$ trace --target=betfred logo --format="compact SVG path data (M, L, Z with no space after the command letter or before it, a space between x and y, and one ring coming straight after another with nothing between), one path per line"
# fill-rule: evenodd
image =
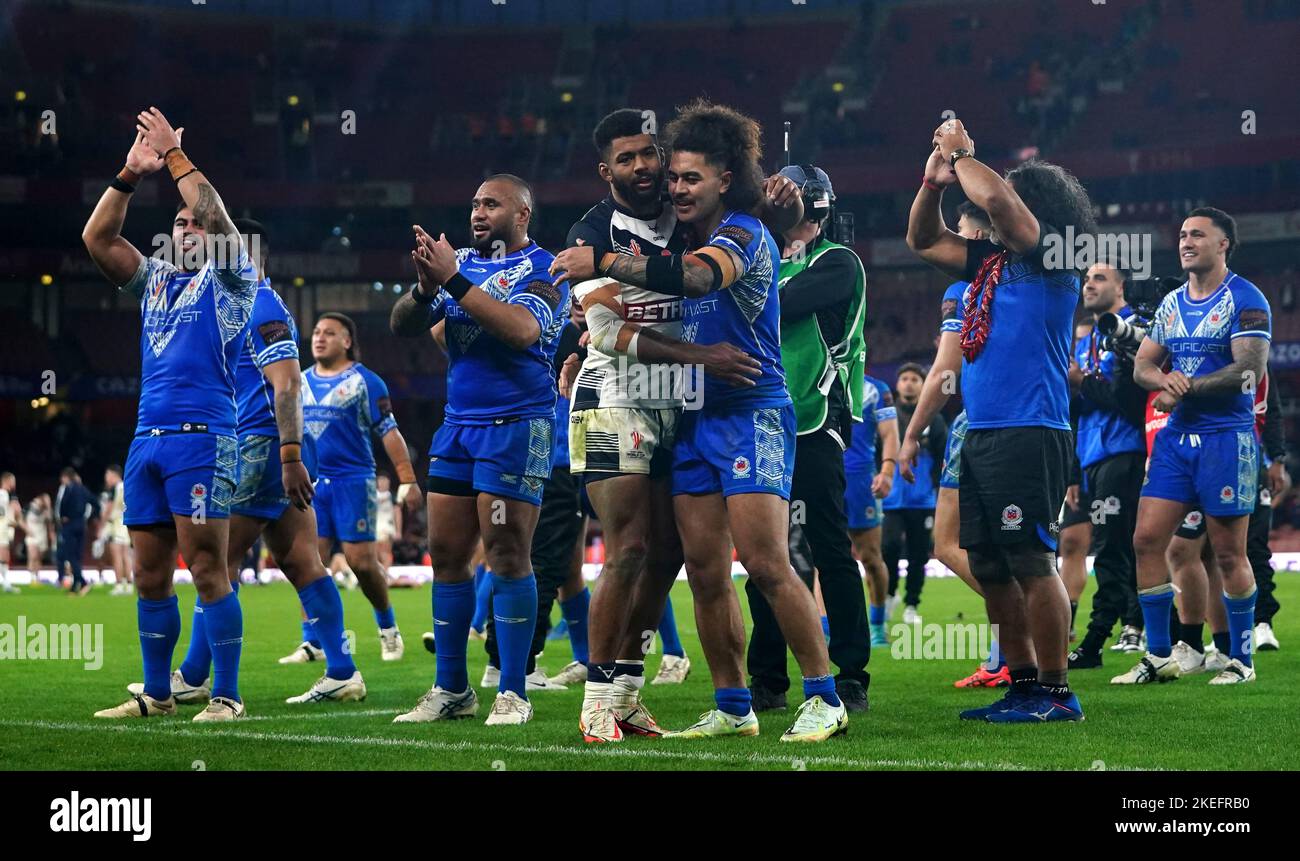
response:
M744 478L749 477L751 469L750 461L745 456L738 456L733 461L733 478Z
M1004 508L1001 514L1002 529L1006 531L1021 530L1023 518L1023 513L1020 507L1014 504L1011 504Z

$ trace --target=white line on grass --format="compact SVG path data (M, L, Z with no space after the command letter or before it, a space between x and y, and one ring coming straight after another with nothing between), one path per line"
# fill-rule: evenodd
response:
M964 761L954 762L918 759L861 759L832 755L805 754L806 747L795 745L788 756L758 753L725 754L716 752L667 750L662 746L673 742L660 742L654 747L638 746L608 746L568 747L561 745L528 745L483 743L466 741L448 742L386 737L344 737L305 733L269 732L246 732L224 729L199 729L187 727L151 729L138 725L112 724L96 722L16 721L0 721L0 726L9 727L84 732L89 729L137 734L194 738L228 737L256 741L271 741L316 744L409 748L445 752L480 752L487 756L503 754L532 754L595 758L623 758L727 764L780 764L791 768L797 760L806 765L856 769L1005 770L1030 770L1030 766L1001 762Z

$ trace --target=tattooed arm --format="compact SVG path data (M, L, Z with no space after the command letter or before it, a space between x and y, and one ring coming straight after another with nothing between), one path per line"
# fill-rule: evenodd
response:
M1263 336L1235 337L1231 343L1233 362L1218 371L1192 379L1186 397L1212 397L1239 392L1253 391L1260 381L1266 369L1269 355L1269 340Z

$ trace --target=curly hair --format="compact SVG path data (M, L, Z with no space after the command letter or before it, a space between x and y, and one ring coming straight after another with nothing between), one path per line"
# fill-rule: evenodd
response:
M747 211L761 200L763 176L759 163L762 156L761 127L757 121L727 106L713 104L705 99L699 99L680 109L678 115L665 127L664 142L670 155L675 149L702 154L708 163L720 171L731 171L732 179L729 188L722 196L723 203L730 209Z
M1086 190L1075 176L1061 166L1036 159L1031 159L1005 173L1006 182L1013 183L1017 194L1037 219L1063 231L1072 225L1076 234L1095 234L1098 229L1093 210L1093 205Z

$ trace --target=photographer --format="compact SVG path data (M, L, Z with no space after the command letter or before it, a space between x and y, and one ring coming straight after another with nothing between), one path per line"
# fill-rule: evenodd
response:
M1135 556L1132 541L1146 455L1143 428L1145 393L1133 380L1133 364L1137 342L1102 337L1096 325L1091 334L1078 341L1068 376L1080 409L1076 447L1083 483L1068 490L1066 499L1077 500L1077 509L1090 515L1097 552L1094 565L1097 583L1088 630L1081 644L1068 655L1071 670L1102 667L1102 650L1117 620L1138 629L1143 623L1136 592ZM1108 312L1124 319L1134 316L1125 299L1126 273L1100 262L1087 270L1083 290L1083 306L1097 318Z

